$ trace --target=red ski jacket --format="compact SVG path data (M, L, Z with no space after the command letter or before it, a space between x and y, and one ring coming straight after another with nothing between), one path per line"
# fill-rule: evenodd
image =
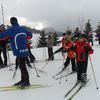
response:
M81 43L78 39L78 41L76 41L75 49L76 53L76 57L77 61L87 61L88 55L93 53L93 51L92 47L89 45L90 44L85 41L81 41Z
M74 50L75 50L74 47L73 41L71 40L67 40L66 42L66 39L63 45L67 52L68 57L71 58L75 58L76 56L76 54Z

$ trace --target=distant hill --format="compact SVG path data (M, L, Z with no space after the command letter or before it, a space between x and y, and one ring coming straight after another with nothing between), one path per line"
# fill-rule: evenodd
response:
M44 28L44 29L46 33L46 34L55 33L56 32L58 36L62 36L63 32L60 32L55 29L51 27L47 27L49 28Z
M46 27L48 28L44 28L44 29L46 33L51 32L57 32L57 30L55 30L55 29L51 27Z
M27 29L29 31L35 34L41 33L41 31L36 29L35 29L25 26Z

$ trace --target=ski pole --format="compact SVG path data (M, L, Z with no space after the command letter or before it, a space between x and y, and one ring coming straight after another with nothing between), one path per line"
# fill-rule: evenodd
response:
M41 76L39 75L35 65L36 64L32 63L36 72L38 78L39 77Z
M15 70L13 76L13 78L14 80L18 67L19 66L15 67Z
M9 64L11 64L10 55L9 56L9 51L7 50L8 57L9 61ZM10 65L9 70L12 70L11 66Z
M16 73L19 66L19 61L17 57L16 56L16 61L15 66L16 64L15 70L13 76L13 80L15 77Z
M18 70L15 70L13 76L13 80L15 78L16 72Z
M94 78L95 83L96 85L96 89L98 89L98 87L96 78L93 66L91 58L91 56L89 56L91 65L92 70Z
M46 67L50 60L48 59L47 61L40 71L42 72L45 67ZM51 58L53 57L52 55Z
M43 59L46 60L46 47L44 47L43 50Z
M40 71L43 72L43 70L47 65L49 63L49 59L45 64ZM54 55L51 56L51 57L52 58ZM58 52L54 53L55 54ZM63 49L59 48L62 49L60 51Z
M63 68L64 60L65 58L63 54L62 53L63 58L62 63L62 70ZM61 84L61 82L62 78L61 77L60 79L59 84ZM62 77L63 70L61 73L61 76Z
M46 72L42 70L47 66L48 62L49 64L49 59L42 68L43 69L38 70L41 72L45 73Z
M69 72L70 64L66 67L69 68L65 71L67 71L67 74L71 74ZM68 78L66 75L66 82ZM72 72L71 71L71 73L72 73Z

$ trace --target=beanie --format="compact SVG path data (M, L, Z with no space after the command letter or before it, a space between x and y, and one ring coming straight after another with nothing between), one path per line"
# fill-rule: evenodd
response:
M71 31L67 31L66 34L67 35L71 35Z
M16 17L11 17L10 19L10 23L13 24L17 23L18 22Z

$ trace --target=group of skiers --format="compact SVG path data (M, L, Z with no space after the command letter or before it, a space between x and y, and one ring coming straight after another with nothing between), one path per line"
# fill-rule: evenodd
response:
M55 54L63 50L65 50L67 52L67 56L66 60L64 64L64 66L62 70L63 71L66 69L70 62L71 61L72 68L72 72L77 72L77 82L80 82L84 84L87 82L87 72L88 60L89 54L92 54L93 52L93 50L89 43L88 39L88 35L84 33L85 34L78 34L78 36L72 36L71 31L67 31L67 32L63 34L62 43L62 47L54 52L54 54Z
M12 17L10 18L10 22L12 26L13 27L9 27L11 28L5 30L5 28L2 24L0 27L0 54L2 49L4 57L4 63L2 60L0 55L0 66L3 67L2 65L8 66L7 65L7 57L6 42L8 38L11 45L11 46L13 53L16 57L16 69L17 69L19 65L19 68L21 72L21 80L13 85L28 86L30 85L29 76L26 66L26 62L29 67L32 67L29 62L31 61L32 62L34 63L35 58L32 54L30 48L30 44L28 42L32 37L32 33L28 31L27 30L25 27L19 25L16 17ZM88 58L89 54L92 54L93 52L93 50L89 43L88 38L89 37L85 34L79 34L77 38L77 36L73 37L71 32L69 31L67 31L67 32L63 34L62 43L62 47L58 50L53 53L53 41L51 35L48 36L47 44L48 46L48 52L49 60L54 60L54 54L58 53L59 51L63 51L63 50L67 52L67 57L62 70L66 69L70 62L71 60L72 70L73 72L77 72L77 81L80 82L85 83L87 80L87 72ZM30 61L29 60L30 57Z

